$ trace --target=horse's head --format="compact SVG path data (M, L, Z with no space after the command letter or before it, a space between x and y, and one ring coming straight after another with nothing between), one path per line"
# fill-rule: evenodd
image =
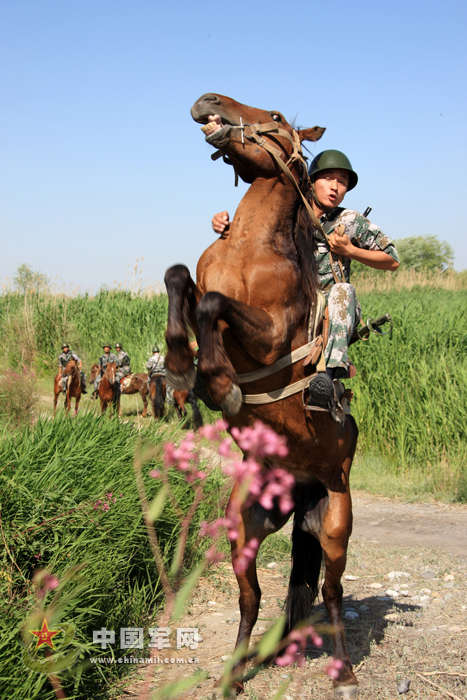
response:
M99 365L96 363L91 366L89 378L89 382L92 383L94 382L99 372Z
M74 370L77 366L77 362L73 359L69 359L63 371L63 375L65 376L69 376L73 374Z
M294 129L280 112L263 110L242 104L228 97L213 93L206 93L196 101L191 110L192 117L195 121L204 125L202 129L209 144L215 147L227 163L232 164L236 172L248 184L258 177L274 177L280 174L280 167L277 161L278 158L285 162L297 160L302 161L300 143L305 140L316 141L321 137L325 129L317 126L305 129Z
M116 363L114 362L109 362L106 367L104 374L104 376L108 380L109 384L113 385L115 383L116 379Z

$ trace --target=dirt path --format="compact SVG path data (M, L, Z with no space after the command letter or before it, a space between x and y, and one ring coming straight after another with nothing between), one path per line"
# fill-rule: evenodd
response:
M396 698L466 698L467 678L466 656L467 609L465 593L467 566L467 507L435 504L407 504L359 492L354 495L354 527L344 582L344 609L349 651L359 679L361 700L392 700ZM210 676L193 691L179 697L211 699L222 697L215 683L221 674L223 661L232 651L238 625L237 586L229 563L221 563L200 582L190 608L179 626L199 629L201 637L197 650L171 648L158 656L176 658L179 662L159 663L151 666L152 690L183 675L180 659L196 658L195 666L207 670ZM324 649L312 651L304 667L286 669L273 666L261 669L246 685L244 697L256 700L269 700L285 681L289 684L284 696L288 700L331 698L330 683L322 671L331 649L325 638ZM260 615L253 639L257 639L280 614L287 587L289 564L287 557L265 562L258 572L263 593ZM146 668L139 668L124 690L112 696L121 698L140 697ZM322 604L318 604L316 625L325 620ZM406 694L397 693L404 683L410 687Z

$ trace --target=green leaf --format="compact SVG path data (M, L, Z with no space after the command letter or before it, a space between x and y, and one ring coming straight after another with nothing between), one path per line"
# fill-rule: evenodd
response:
M149 506L147 513L148 520L152 523L159 517L163 510L166 502L168 491L168 485L164 484L155 497Z
M258 658L261 660L269 656L275 651L278 644L281 639L285 624L285 616L281 616L276 622L262 637L257 647Z
M184 611L186 603L193 589L203 572L206 565L204 560L192 570L186 579L184 584L178 592L176 596L174 608L171 618L174 622L180 618Z

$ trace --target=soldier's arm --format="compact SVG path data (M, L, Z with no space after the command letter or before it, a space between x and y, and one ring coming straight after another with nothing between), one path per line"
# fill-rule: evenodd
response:
M337 254L359 262L375 269L396 270L399 266L399 261L396 250L391 240L376 226L367 219L355 212L354 220L346 221L345 214L342 218L342 224L336 226L335 230L329 235L329 243L331 251Z

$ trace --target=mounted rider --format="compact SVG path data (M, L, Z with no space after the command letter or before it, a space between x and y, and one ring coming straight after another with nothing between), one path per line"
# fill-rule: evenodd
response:
M117 370L116 373L116 378L120 385L121 380L131 374L130 356L127 354L120 343L115 344Z
M112 348L110 344L107 343L102 346L104 353L100 356L98 361L99 365L99 371L94 381L94 390L93 395L97 396L99 384L104 374L106 368L109 363L113 363L117 364L117 358L115 354L111 352Z
M348 347L355 337L361 317L361 311L354 287L350 283L350 267L352 259L373 268L392 271L399 267L399 258L394 244L379 228L358 212L340 207L346 193L356 186L358 177L346 155L340 151L330 149L319 153L310 164L309 175L311 182L311 206L321 225L322 232L314 228L316 244L315 260L317 268L320 287L326 298L329 322L327 343L323 353L326 371L319 372L310 381L308 403L312 406L327 407L334 392L332 380L354 376L356 371L348 356ZM224 211L214 215L212 225L215 232L227 236L230 224L228 212Z
M67 387L67 377L63 375L64 370L68 362L73 359L76 363L80 371L81 385L81 391L85 394L87 393L86 386L86 380L85 375L82 369L82 362L78 355L72 352L68 343L64 342L61 347L62 351L58 358L58 368L60 376L61 388L65 394Z
M148 381L156 374L165 376L165 357L161 353L158 345L154 345L152 349L152 355L148 359L146 363L146 368L148 372Z

